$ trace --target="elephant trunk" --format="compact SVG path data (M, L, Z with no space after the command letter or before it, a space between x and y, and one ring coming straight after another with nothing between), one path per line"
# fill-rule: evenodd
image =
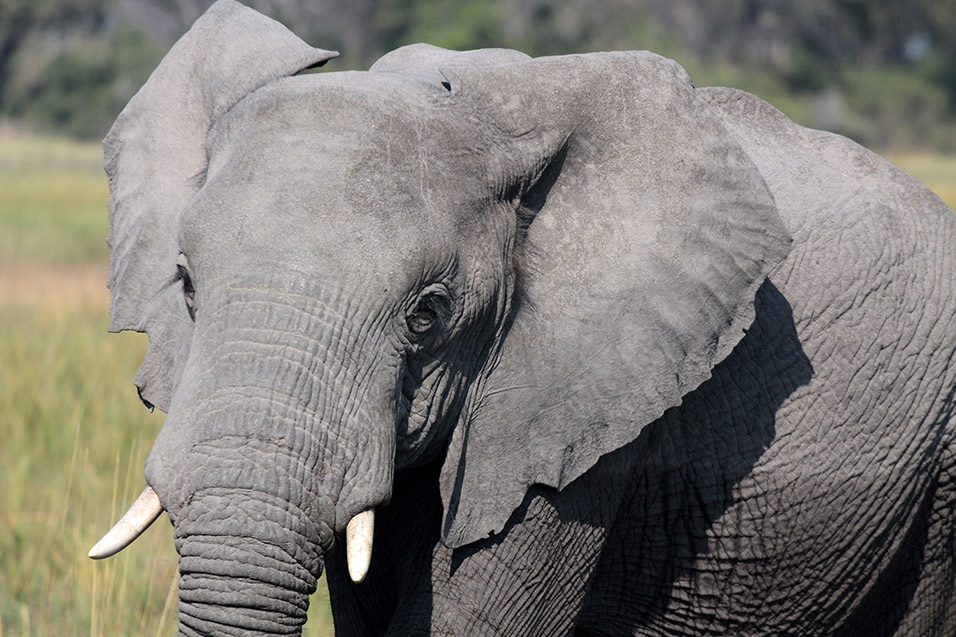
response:
M258 581L244 581L242 592L233 590L231 576L195 573L181 575L180 584L179 618L181 635L300 635L306 616L309 597L307 592L291 591L270 583Z
M299 634L306 619L309 600L323 567L323 555L314 538L296 537L306 531L286 504L246 492L217 489L197 496L180 512L175 524L176 545L180 556L179 614L181 634L189 635Z
M394 430L398 388L397 365L372 364L362 357L362 345L351 338L343 320L327 323L312 318L330 315L287 295L275 298L263 286L237 290L205 323L197 321L195 345L163 429L146 464L146 476L170 516L180 560L180 614L183 634L296 634L305 620L308 601L336 536L344 539L349 521L389 499L395 451ZM350 353L348 357L328 352L329 346Z
M217 469L213 474L234 476L235 486L206 486L194 492L187 502L170 514L173 521L175 544L180 557L180 624L182 634L298 634L306 618L309 598L324 567L324 552L332 545L332 530L326 520L329 516L296 503L306 502L305 489L293 480L282 480L275 470L264 469L251 462L241 460L236 453L227 453L216 465L231 464L240 470L232 474ZM252 489L240 474L257 475L258 488Z

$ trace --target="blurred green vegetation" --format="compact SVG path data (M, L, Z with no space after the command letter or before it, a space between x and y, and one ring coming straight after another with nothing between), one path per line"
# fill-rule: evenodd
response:
M5 136L0 140L0 191L3 195L0 211L0 257L5 261L29 260L60 264L70 264L106 261L108 254L104 230L106 219L105 203L108 196L108 188L102 166L102 154L97 144L76 144L64 139L47 138L39 141L31 137Z
M175 626L175 576L177 563L169 524L156 524L135 548L103 563L93 563L85 554L142 486L142 466L160 423L139 406L129 383L144 349L135 337L106 338L102 308L92 308L81 299L61 297L73 291L60 290L60 295L32 305L11 302L7 293L0 314L0 413L4 413L4 443L0 448L5 488L0 491L0 510L5 518L0 526L0 619L7 634L117 635L169 630ZM49 284L24 271L24 286Z
M670 0L666 3L644 0L356 0L345 4L332 0L242 0L249 5L281 21L316 47L337 48L344 54L326 69L367 68L378 56L398 46L421 41L459 50L492 46L516 48L534 56L616 49L649 49L683 63L698 86L729 85L753 92L774 104L799 123L843 133L872 148L956 152L956 0L803 0L799 3L781 3L768 0ZM0 0L0 117L31 129L91 139L101 138L121 108L143 82L170 45L214 0Z
M28 123L44 131L76 137L102 137L125 104L145 80L165 52L165 48L150 40L140 31L124 30L92 37L46 59L42 53L34 51L23 55L37 56L24 63L8 86L1 110L7 117Z

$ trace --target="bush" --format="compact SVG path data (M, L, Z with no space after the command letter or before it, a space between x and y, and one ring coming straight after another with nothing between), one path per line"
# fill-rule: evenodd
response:
M21 120L41 131L63 133L73 137L90 139L101 138L109 128L116 115L143 83L164 53L162 48L154 44L138 31L124 30L84 40L56 55L44 57L39 47L27 47L20 53L8 98L2 109L4 115Z
M914 68L897 67L878 69L857 69L845 72L842 84L847 114L838 132L844 133L868 146L876 148L926 148L941 152L956 152L956 118L950 108L949 98L944 87L931 81Z

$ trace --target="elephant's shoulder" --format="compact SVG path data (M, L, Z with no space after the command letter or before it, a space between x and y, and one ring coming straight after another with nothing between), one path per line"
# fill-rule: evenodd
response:
M759 98L738 90L721 88L699 90L723 124L748 154L768 184L779 212L794 239L790 255L770 276L791 304L798 323L820 323L830 334L841 333L850 344L886 331L879 327L902 322L912 325L905 330L917 329L917 325L951 325L956 316L956 216L934 193L891 163L843 136L800 126ZM948 352L955 346L950 331L934 329L933 345Z
M706 88L699 91L729 132L754 162L769 186L780 214L794 238L797 258L802 244L805 250L844 253L843 263L852 264L844 258L846 250L860 250L863 261L880 259L901 262L918 258L939 263L953 262L952 245L956 244L956 216L933 192L885 159L841 135L800 126L763 100L740 90L725 88Z

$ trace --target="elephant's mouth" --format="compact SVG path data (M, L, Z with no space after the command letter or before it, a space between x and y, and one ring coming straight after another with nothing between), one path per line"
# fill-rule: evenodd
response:
M401 392L398 409L396 466L401 467L414 466L425 456L432 441L441 435L437 425L441 421L447 419L447 413L454 403L454 393L452 385L458 385L454 381L455 375L444 362L435 358L409 357L401 381Z

